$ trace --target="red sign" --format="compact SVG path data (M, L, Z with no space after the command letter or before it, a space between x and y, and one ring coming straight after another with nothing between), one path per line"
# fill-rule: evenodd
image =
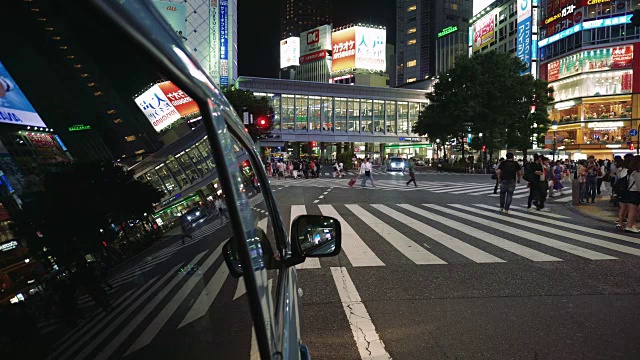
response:
M318 43L320 39L320 31L321 30L317 29L316 30L308 32L307 35L307 45L310 45Z
M559 79L560 61L555 61L548 64L548 80L546 81L550 82L555 81Z
M582 18L582 11L576 11L574 15L574 23L576 24L581 22Z
M611 58L612 61L611 66L612 69L627 68L632 67L633 53L633 46L624 46L622 47L613 48Z
M326 58L327 56L327 51L325 50L319 50L321 51L314 52L300 57L299 61L301 64L317 60Z
M632 73L627 72L623 74L622 75L622 83L621 85L622 91L626 91L624 90L630 91L632 88Z
M178 112L182 116L184 116L198 112L199 112L199 108L194 100L191 98L170 81L166 81L157 85L166 96L167 98L171 103L171 104Z

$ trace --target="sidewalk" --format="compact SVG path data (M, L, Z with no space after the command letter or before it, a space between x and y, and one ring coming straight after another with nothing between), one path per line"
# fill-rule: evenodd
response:
M617 221L619 208L615 207L613 203L609 201L609 196L608 195L604 196L595 198L597 199L595 204L588 203L590 204L576 205L569 205L573 210L586 216L594 219L607 222L611 224Z

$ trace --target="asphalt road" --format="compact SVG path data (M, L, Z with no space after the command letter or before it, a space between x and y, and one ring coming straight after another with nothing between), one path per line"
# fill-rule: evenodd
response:
M324 214L340 218L343 228L343 252L335 258L309 259L298 267L298 285L301 290L301 335L315 359L554 359L640 358L639 276L640 237L614 231L613 225L582 218L567 206L570 195L559 196L548 202L548 212L526 212L527 189L519 186L510 215L497 212L498 198L493 195L493 182L488 175L418 174L417 186L406 186L407 175L374 173L375 188L348 187L348 177L340 179L324 176L319 179L275 180L271 182L284 224L290 224L292 214ZM219 248L232 232L217 214L209 217L183 246L177 235L120 268L112 277L113 312L105 314L85 295L79 299L87 319L76 327L46 325L55 347L50 359L181 358L251 359L256 357L243 283L228 275ZM258 195L249 202L257 219L266 219L264 204Z

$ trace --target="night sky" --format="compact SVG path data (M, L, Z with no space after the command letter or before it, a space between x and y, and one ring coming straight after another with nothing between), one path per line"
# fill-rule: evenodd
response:
M238 57L239 75L244 76L271 77L277 77L279 68L279 17L280 7L279 0L274 1L254 0L239 0L238 5ZM333 0L333 25L337 27L351 23L366 23L385 26L387 30L387 42L395 45L395 0Z

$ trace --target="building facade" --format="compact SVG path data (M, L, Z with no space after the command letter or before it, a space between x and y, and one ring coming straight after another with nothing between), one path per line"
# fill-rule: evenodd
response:
M556 148L561 156L576 159L583 159L590 155L600 158L610 158L615 155L629 153L631 148L636 152L638 141L637 131L640 114L640 27L630 25L631 12L640 8L640 2L627 0L609 1L577 0L559 4L545 0L540 2L539 40L540 76L554 88L554 102L550 107L550 118L558 122L557 130L548 132L544 146L550 150Z
M396 0L396 86L400 86L405 83L424 79L428 77L437 75L436 54L436 48L437 34L448 27L456 26L460 29L466 27L472 16L472 1L463 1L439 0L435 1L421 0ZM467 43L464 38L463 44Z
M331 20L332 2L328 0L280 0L280 39L284 39L293 36L299 36L301 32L313 28L326 24L331 24Z
M420 90L371 87L259 78L240 77L236 85L239 89L252 91L257 96L268 96L275 111L272 137L260 142L261 146L269 149L271 153L279 151L294 157L304 155L317 156L324 159L331 159L343 151L351 151L376 158L391 154L403 154L407 156L422 156L431 157L431 146L426 139L412 132L413 124L417 121L421 108L426 104L425 91Z
M455 66L455 61L457 57L467 55L468 51L468 28L465 26L461 28L457 26L450 26L438 32L436 43L436 74L445 73L451 68Z

